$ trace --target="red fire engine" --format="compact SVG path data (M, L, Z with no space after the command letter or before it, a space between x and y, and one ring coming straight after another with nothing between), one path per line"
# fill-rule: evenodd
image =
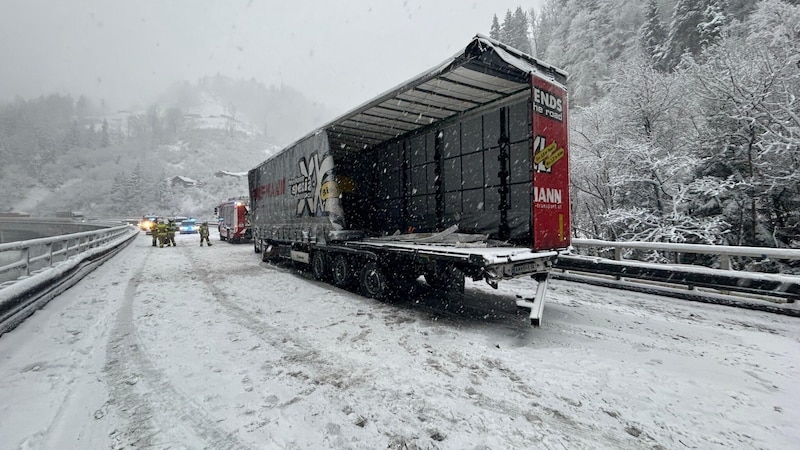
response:
M231 198L221 203L215 208L215 212L218 218L218 228L221 241L227 240L233 243L251 239L250 225L249 220L249 198L245 197L239 197L237 198Z

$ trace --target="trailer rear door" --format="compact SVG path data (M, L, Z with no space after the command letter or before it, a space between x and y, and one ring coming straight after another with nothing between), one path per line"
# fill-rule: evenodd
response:
M533 182L533 202L532 215L533 249L538 250L548 250L567 247L570 243L570 213L569 190L567 99L565 88L532 74L532 110L533 144L532 148Z

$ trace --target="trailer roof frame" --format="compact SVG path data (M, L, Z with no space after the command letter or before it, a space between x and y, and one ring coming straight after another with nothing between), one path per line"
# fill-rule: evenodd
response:
M481 34L477 34L464 49L437 66L385 92L338 117L286 147L287 150L300 142L324 131L328 137L330 149L338 151L362 151L419 131L435 123L444 122L512 96L531 86L531 75L535 74L559 86L565 86L568 73Z

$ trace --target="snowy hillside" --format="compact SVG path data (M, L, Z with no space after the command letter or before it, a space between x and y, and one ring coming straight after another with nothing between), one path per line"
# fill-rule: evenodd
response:
M254 136L259 134L263 134L263 125L261 131L257 131L257 128L252 120L239 111L232 103L225 104L223 99L211 92L204 91L199 94L199 104L188 108L185 112L184 116L185 124L188 128L195 129L208 129L223 130L232 133L241 133L248 136Z
M221 199L247 194L246 175L247 171L280 150L282 146L267 139L244 113L238 112L232 103L209 91L199 91L191 105L186 108L154 106L145 111L120 111L104 115L97 114L74 122L71 128L65 119L63 131L53 130L52 149L40 156L23 153L9 160L0 179L0 186L5 194L0 201L0 211L24 212L37 216L51 216L57 211L70 210L81 211L90 216L129 215L135 217L146 212L160 212L166 215L207 215ZM75 143L69 146L59 144L70 139L73 134ZM193 179L194 183L181 183L183 179Z

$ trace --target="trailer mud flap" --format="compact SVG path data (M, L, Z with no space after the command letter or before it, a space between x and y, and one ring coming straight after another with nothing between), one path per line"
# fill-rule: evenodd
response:
M547 287L549 277L549 273L539 273L532 276L537 282L536 294L531 302L530 299L521 299L516 301L517 306L531 309L530 310L530 321L532 326L540 326L544 306Z

